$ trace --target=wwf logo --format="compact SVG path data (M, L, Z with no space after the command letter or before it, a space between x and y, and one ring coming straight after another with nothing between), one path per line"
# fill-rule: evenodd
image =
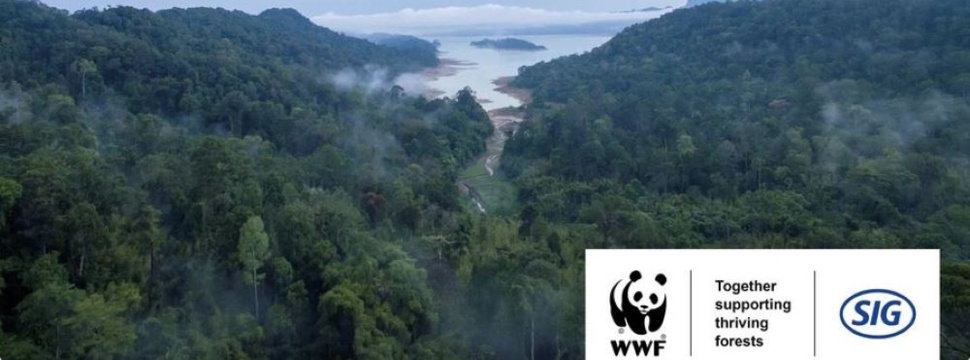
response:
M618 296L617 289L624 280L618 281L612 288L610 296L611 314L614 323L621 328L627 327L637 335L645 335L649 332L655 332L659 330L663 323L666 311L666 293L663 288L667 281L665 274L657 274L653 281L643 280L640 271L632 271L629 276L629 280L622 289L622 293Z

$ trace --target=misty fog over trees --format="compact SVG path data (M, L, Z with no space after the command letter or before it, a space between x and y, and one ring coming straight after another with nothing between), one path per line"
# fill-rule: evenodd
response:
M591 248L940 248L944 260L941 278L943 359L966 359L970 353L970 2L963 0L779 0L704 4L632 26L596 50L523 68L512 84L532 91L526 120L506 143L498 171L513 181L516 202L507 214L480 214L455 183L463 167L483 154L494 127L470 89L431 101L384 80L440 64L435 47L412 40L386 47L319 27L294 10L272 9L257 15L203 8L150 11L124 7L68 13L30 0L0 0L0 357L14 359L136 358L223 359L575 359L584 357L584 249Z

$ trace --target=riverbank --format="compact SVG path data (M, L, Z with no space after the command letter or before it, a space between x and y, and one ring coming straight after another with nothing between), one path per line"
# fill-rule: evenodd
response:
M611 38L607 36L552 35L548 36L524 36L520 38L545 45L549 50L538 52L508 52L476 48L468 44L481 38L455 36L440 38L439 52L442 59L440 66L424 71L425 88L434 90L424 92L427 98L450 96L467 87L475 92L477 101L487 112L495 131L486 141L486 150L472 161L464 165L459 174L456 186L467 200L462 203L470 211L491 215L515 215L517 208L517 189L501 170L502 152L507 139L516 133L525 116L522 106L533 102L531 91L511 86L518 69L560 57L584 52L606 43Z
M470 198L479 212L484 213L507 213L513 210L517 195L516 188L498 169L505 143L517 130L519 125L524 119L524 114L519 106L494 109L488 111L489 118L494 128L494 133L486 141L486 151L472 164L467 167L460 175L459 185ZM497 91L512 97L520 102L531 99L527 91L507 86L512 77L503 77L492 82L498 86Z
M531 103L532 99L531 91L525 89L513 87L511 83L515 76L503 76L492 81L492 85L496 85L495 91L509 96L519 101L520 104L527 104Z
M498 86L494 89L499 92L512 97L521 103L519 107L506 107L487 111L495 132L487 142L489 151L486 152L485 168L489 176L494 176L499 161L506 142L510 136L514 135L517 130L519 125L524 119L524 114L520 107L531 102L531 95L528 90L512 87L510 84L514 77L506 76L494 80L492 83Z

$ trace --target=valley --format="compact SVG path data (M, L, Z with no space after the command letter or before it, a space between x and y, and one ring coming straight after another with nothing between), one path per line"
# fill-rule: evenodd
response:
M370 2L392 12L356 14L334 1L319 5L335 12L309 14L293 9L226 10L211 0L192 0L187 10L161 0L153 11L130 6L57 8L34 0L0 0L0 357L14 359L583 359L587 326L602 319L614 335L605 290L618 277L599 282L588 249L939 249L939 323L926 315L916 328L939 331L941 360L962 360L970 356L970 40L970 1L854 0L689 1L692 7L641 12L624 10L662 4L557 4L554 10L538 4L406 8L388 0ZM474 40L516 37L548 48L543 51L506 51L470 46ZM551 29L602 28L603 23L617 25L615 36L533 35ZM672 346L685 343L675 325L667 329ZM374 31L346 32L352 23Z
M523 120L524 112L520 109L532 99L528 90L511 86L511 82L520 67L531 65L563 56L583 53L605 42L609 38L600 36L545 35L541 36L522 36L527 40L547 45L548 50L539 52L504 51L470 46L473 37L453 37L438 39L440 46L441 65L420 73L425 82L423 94L430 98L449 96L466 87L471 89L480 105L487 111L495 132L486 140L486 151L469 164L460 172L458 186L461 193L468 199L470 208L482 214L498 214L509 215L514 208L516 196L515 186L498 170L505 142Z

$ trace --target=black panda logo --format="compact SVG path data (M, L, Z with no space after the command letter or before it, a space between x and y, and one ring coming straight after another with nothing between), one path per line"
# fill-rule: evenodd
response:
M623 280L618 281L612 288L610 296L611 311L612 319L618 327L629 327L635 334L642 335L659 330L663 323L666 310L666 294L662 287L668 282L664 274L657 274L653 281L641 281L642 277L640 271L632 271L629 277L629 281L623 288L621 296L617 298L617 288Z

